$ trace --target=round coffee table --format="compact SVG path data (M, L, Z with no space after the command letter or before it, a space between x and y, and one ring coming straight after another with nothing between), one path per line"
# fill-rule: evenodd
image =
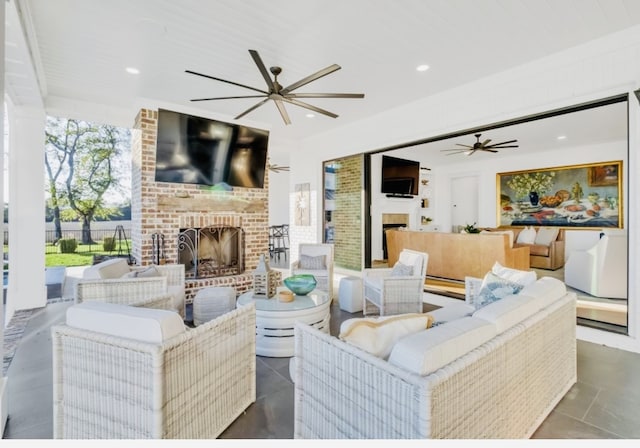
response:
M330 300L327 293L319 290L315 290L304 296L295 295L292 302L280 302L277 295L271 299L254 298L252 289L238 297L237 306L245 305L253 301L256 308L256 355L271 357L291 357L294 353L294 332L295 322L301 322L312 326L325 333L329 333L330 311ZM278 288L279 291L286 288Z

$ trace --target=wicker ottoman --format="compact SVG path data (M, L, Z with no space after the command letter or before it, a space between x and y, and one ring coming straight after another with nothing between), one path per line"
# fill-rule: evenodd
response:
M339 303L340 309L352 313L363 311L362 279L358 277L343 277L340 281L338 293Z
M194 297L193 302L193 322L196 327L236 308L236 292L234 287L208 287L199 290Z

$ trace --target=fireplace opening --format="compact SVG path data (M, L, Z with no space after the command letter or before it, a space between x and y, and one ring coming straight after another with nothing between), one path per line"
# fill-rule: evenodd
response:
M383 224L382 244L383 252L383 260L388 260L388 253L387 244L386 231L390 229L404 227L406 227L406 224L399 224L393 223L395 224Z
M208 278L243 274L244 270L244 233L240 227L220 226L211 226L213 227L180 229L178 237L178 259L180 263L185 265L185 278Z

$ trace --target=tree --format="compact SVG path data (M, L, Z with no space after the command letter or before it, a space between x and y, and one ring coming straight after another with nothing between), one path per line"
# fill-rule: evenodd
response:
M129 130L107 125L98 125L83 121L70 119L48 118L46 133L46 153L45 162L49 183L48 187L56 228L56 238L62 237L59 221L78 219L82 222L82 240L84 244L92 243L91 232L91 223L94 219L120 213L117 208L107 206L104 199L106 191L126 188L118 181L126 168L122 155L129 152L130 134ZM63 210L62 205L70 207Z

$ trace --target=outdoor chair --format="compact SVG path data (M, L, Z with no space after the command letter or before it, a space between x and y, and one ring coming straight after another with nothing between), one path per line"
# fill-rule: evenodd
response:
M192 329L186 328L178 314L172 311L147 309L100 302L88 302L71 306L67 311L66 324L52 326L53 360L53 410L55 439L211 439L217 437L256 400L255 306L252 302Z
M84 271L83 276L76 285L75 294L75 302L80 303L94 300L111 303L130 304L156 297L167 295L172 295L172 308L185 318L185 267L181 264L152 265L144 267L130 266L124 258L116 258L99 263L88 268Z
M408 313L422 313L423 307L423 295L428 259L428 254L407 249L403 249L399 256L398 263L392 268L368 268L363 270L363 284L364 288L363 303L363 314L367 315L377 313L381 316Z
M313 244L303 243L299 244L298 259L291 264L291 275L310 274L314 276L317 282L316 289L327 292L332 299L333 295L333 268L334 252L332 244Z

